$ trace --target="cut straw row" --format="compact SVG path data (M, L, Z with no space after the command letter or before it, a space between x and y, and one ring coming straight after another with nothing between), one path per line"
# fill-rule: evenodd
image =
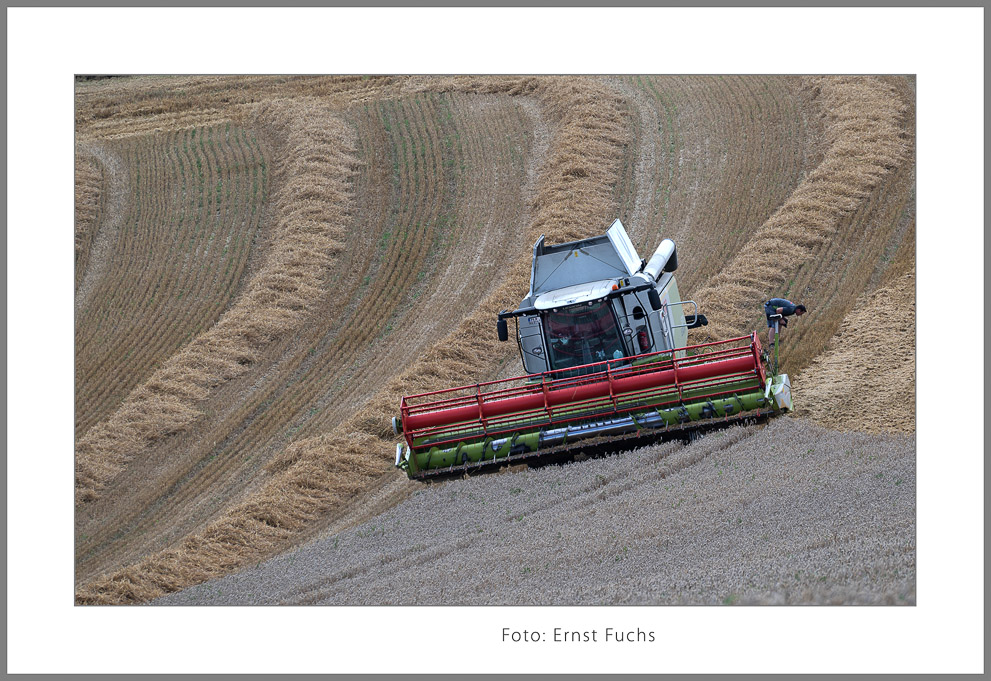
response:
M825 116L825 155L819 166L815 168L724 269L709 280L694 296L706 302L707 315L713 322L698 336L699 342L737 336L749 332L759 318L761 302L775 294L812 257L815 248L833 236L845 216L856 210L885 176L905 161L909 145L900 122L905 107L892 88L874 77L816 77L807 81Z
M263 266L237 301L214 326L190 342L126 397L119 409L85 433L76 443L76 503L84 503L98 498L100 489L129 463L161 439L187 428L202 415L196 405L222 384L245 372L271 342L299 328L311 306L323 295L322 284L326 269L341 250L350 228L352 195L349 183L357 164L352 131L329 110L276 100L258 107L255 125L267 127L280 148L275 207L277 218L274 242Z
M494 321L499 310L515 306L526 293L529 273L529 244L522 244L503 284L451 333L416 360L369 402L365 409L327 434L295 442L266 467L272 478L246 500L233 507L201 532L184 538L176 548L164 550L118 572L97 579L78 590L77 603L127 603L142 602L233 571L289 548L314 522L341 508L388 469L395 442L389 424L403 393L439 389L491 376L508 350L495 339ZM621 97L597 81L589 79L468 79L434 81L432 89L536 96L551 125L553 137L549 157L541 172L526 240L531 242L543 233L551 243L600 234L607 227L616 210L612 192L627 136Z

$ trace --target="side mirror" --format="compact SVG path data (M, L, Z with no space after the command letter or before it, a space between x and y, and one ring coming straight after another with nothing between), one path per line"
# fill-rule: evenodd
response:
M655 288L650 288L648 291L648 298L651 306L655 311L660 310L662 306L659 294Z
M498 337L499 341L504 342L508 340L508 327L506 319L499 319L497 322L497 329Z

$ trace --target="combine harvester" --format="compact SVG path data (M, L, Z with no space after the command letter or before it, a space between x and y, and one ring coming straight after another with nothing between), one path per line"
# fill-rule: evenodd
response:
M673 274L677 267L676 244L665 238L648 262L640 259L621 222L617 219L604 236L556 245L545 245L542 235L534 245L530 291L517 310L500 312L496 326L500 341L508 340L508 320L513 318L525 376L404 397L392 423L394 432L405 440L396 447L396 465L414 479L465 474L484 467L563 460L578 454L598 454L627 449L670 437L688 439L699 432L747 419L759 419L792 409L789 376L771 374L757 334L697 345L687 345L687 329L708 324L694 301L682 301ZM694 307L689 320L683 311L686 305Z

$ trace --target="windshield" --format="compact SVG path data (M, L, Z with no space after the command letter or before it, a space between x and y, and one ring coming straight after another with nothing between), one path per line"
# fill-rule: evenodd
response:
M625 353L621 335L615 316L608 301L602 300L590 304L580 304L563 308L558 311L545 313L544 320L550 351L550 369L561 369L624 357Z

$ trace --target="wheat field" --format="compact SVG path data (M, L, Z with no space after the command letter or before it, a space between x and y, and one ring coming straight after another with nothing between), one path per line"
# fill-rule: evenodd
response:
M494 546L457 527L420 541L398 537L388 545L389 570L375 570L375 545L356 540L423 508L460 509L440 500L471 493L511 510L524 492L533 509L570 494L603 523L576 560L590 560L622 587L521 597L522 574L488 585L482 603L914 602L914 436L915 344L915 82L906 77L675 76L546 77L398 76L191 77L142 76L79 81L76 85L75 278L75 598L81 604L206 602L194 585L217 579L237 603L446 602L440 595L382 591L390 569L409 563L437 571L490 556ZM642 255L667 236L679 244L679 287L713 323L689 336L699 342L762 329L761 300L779 295L808 305L783 336L784 367L792 376L798 413L779 422L676 448L670 446L552 469L419 486L391 467L396 443L389 424L402 396L520 373L515 346L496 341L494 318L527 294L532 244L542 233L550 244L599 234L621 218ZM692 530L689 518L752 507L748 533L719 532L719 542L758 541L769 518L790 518L811 503L827 509L748 553L762 576L749 585L692 544L713 536ZM663 538L641 526L624 536L638 548L625 564L600 529L638 502L657 510L677 501L668 484L684 484L701 495ZM644 561L664 561L664 541L677 542L684 559L720 572L701 589L665 588L636 576ZM884 489L883 553L880 557L869 527L828 511L877 481L898 478ZM800 481L781 508L765 502L790 486L783 473L716 501L720 465L744 478L777 469ZM297 580L264 591L266 563L305 548L313 557ZM850 375L864 377L876 397L866 418L850 398ZM775 581L814 557L824 572L778 589ZM549 547L575 541L542 521L527 531ZM361 544L352 555L327 553L336 537ZM498 541L528 546L507 523ZM893 320L881 329L870 323L880 309ZM851 507L864 516L883 512L866 502ZM818 464L801 473L802 454L814 455ZM845 451L878 453L868 463ZM464 593L449 602L477 602Z

